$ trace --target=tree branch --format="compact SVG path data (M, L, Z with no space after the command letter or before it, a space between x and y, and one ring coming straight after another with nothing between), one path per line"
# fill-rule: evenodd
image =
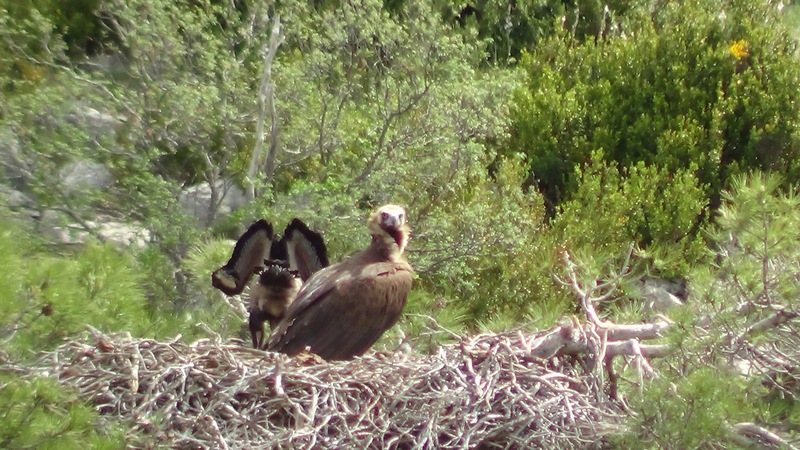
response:
M278 48L283 41L284 37L281 33L280 26L280 17L276 16L268 44L265 46L264 57L264 65L257 102L256 138L247 173L245 193L248 202L256 198L255 183L261 163L264 144L264 132L267 113L269 114L271 123L270 132L270 145L265 163L267 182L271 181L277 147L279 127L274 104L274 85L271 80L271 67Z
M730 426L731 438L738 444L748 448L765 449L775 449L796 450L797 448L776 434L764 428L752 423L745 422Z

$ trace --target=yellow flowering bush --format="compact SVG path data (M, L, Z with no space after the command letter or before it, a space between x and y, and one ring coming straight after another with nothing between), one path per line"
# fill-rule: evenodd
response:
M729 48L730 53L738 60L740 60L748 56L748 50L747 41L743 39L740 39L731 44Z

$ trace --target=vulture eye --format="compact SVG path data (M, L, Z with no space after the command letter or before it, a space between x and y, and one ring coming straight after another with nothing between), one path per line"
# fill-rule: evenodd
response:
M404 214L400 213L402 214L399 214L398 219L399 217L399 222L403 223L404 221Z
M389 216L387 212L383 212L382 211L381 216L382 221L385 221L388 217Z

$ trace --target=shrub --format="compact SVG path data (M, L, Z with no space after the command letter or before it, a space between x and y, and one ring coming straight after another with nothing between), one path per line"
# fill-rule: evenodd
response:
M529 77L525 88L518 92L512 114L512 129L508 150L527 155L532 177L544 191L551 214L556 212L556 206L576 193L580 180L574 176L573 168L589 162L593 151L602 150L605 160L616 162L621 172L642 162L674 176L684 169L695 173L712 207L718 205L719 193L733 174L754 169L784 171L792 180L798 173L798 84L800 72L795 55L796 44L783 27L776 8L766 2L735 0L720 2L704 1L669 3L650 11L638 6L619 18L622 28L594 42L582 42L564 34L548 40L523 59Z
M606 161L602 152L595 152L588 163L576 169L575 176L577 187L569 199L560 205L559 213L552 223L555 246L565 246L574 252L604 255L623 255L633 241L648 249L640 255L652 260L651 268L660 272L663 277L684 274L693 264L705 258L705 244L697 232L704 223L703 214L706 206L703 186L699 182L692 167L671 173L666 169L640 162L620 171L618 163Z
M0 419L0 447L21 449L25 448L71 450L90 448L95 449L125 449L123 431L101 421L91 407L82 403L73 392L59 385L54 379L36 378L29 379L7 374L0 374Z
M796 243L797 230L800 223L800 198L796 187L781 188L784 179L774 174L755 173L733 177L731 189L723 191L723 201L716 221L707 230L713 253L713 263L695 266L690 272L691 294L684 309L670 311L671 327L665 341L676 350L667 358L652 361L662 378L646 384L643 394L632 392L632 414L627 435L621 437L621 445L627 448L723 446L733 437L733 426L740 422L756 423L768 428L797 432L796 419L800 410L797 368L800 355L797 351L800 333L796 318L797 279L799 255Z

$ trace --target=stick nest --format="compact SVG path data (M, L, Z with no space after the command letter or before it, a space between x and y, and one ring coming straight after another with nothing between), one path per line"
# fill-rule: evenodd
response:
M529 349L536 336L518 332L480 335L441 347L433 356L410 353L375 353L347 362L323 362L310 355L290 358L283 355L251 349L239 340L206 339L188 345L177 339L165 342L134 338L121 334L107 335L94 331L79 341L69 341L41 358L29 374L57 377L62 384L76 388L102 414L130 424L129 447L228 448L589 448L601 446L607 434L619 429L622 414L602 392L601 384L581 360L572 357L544 359L531 356Z

